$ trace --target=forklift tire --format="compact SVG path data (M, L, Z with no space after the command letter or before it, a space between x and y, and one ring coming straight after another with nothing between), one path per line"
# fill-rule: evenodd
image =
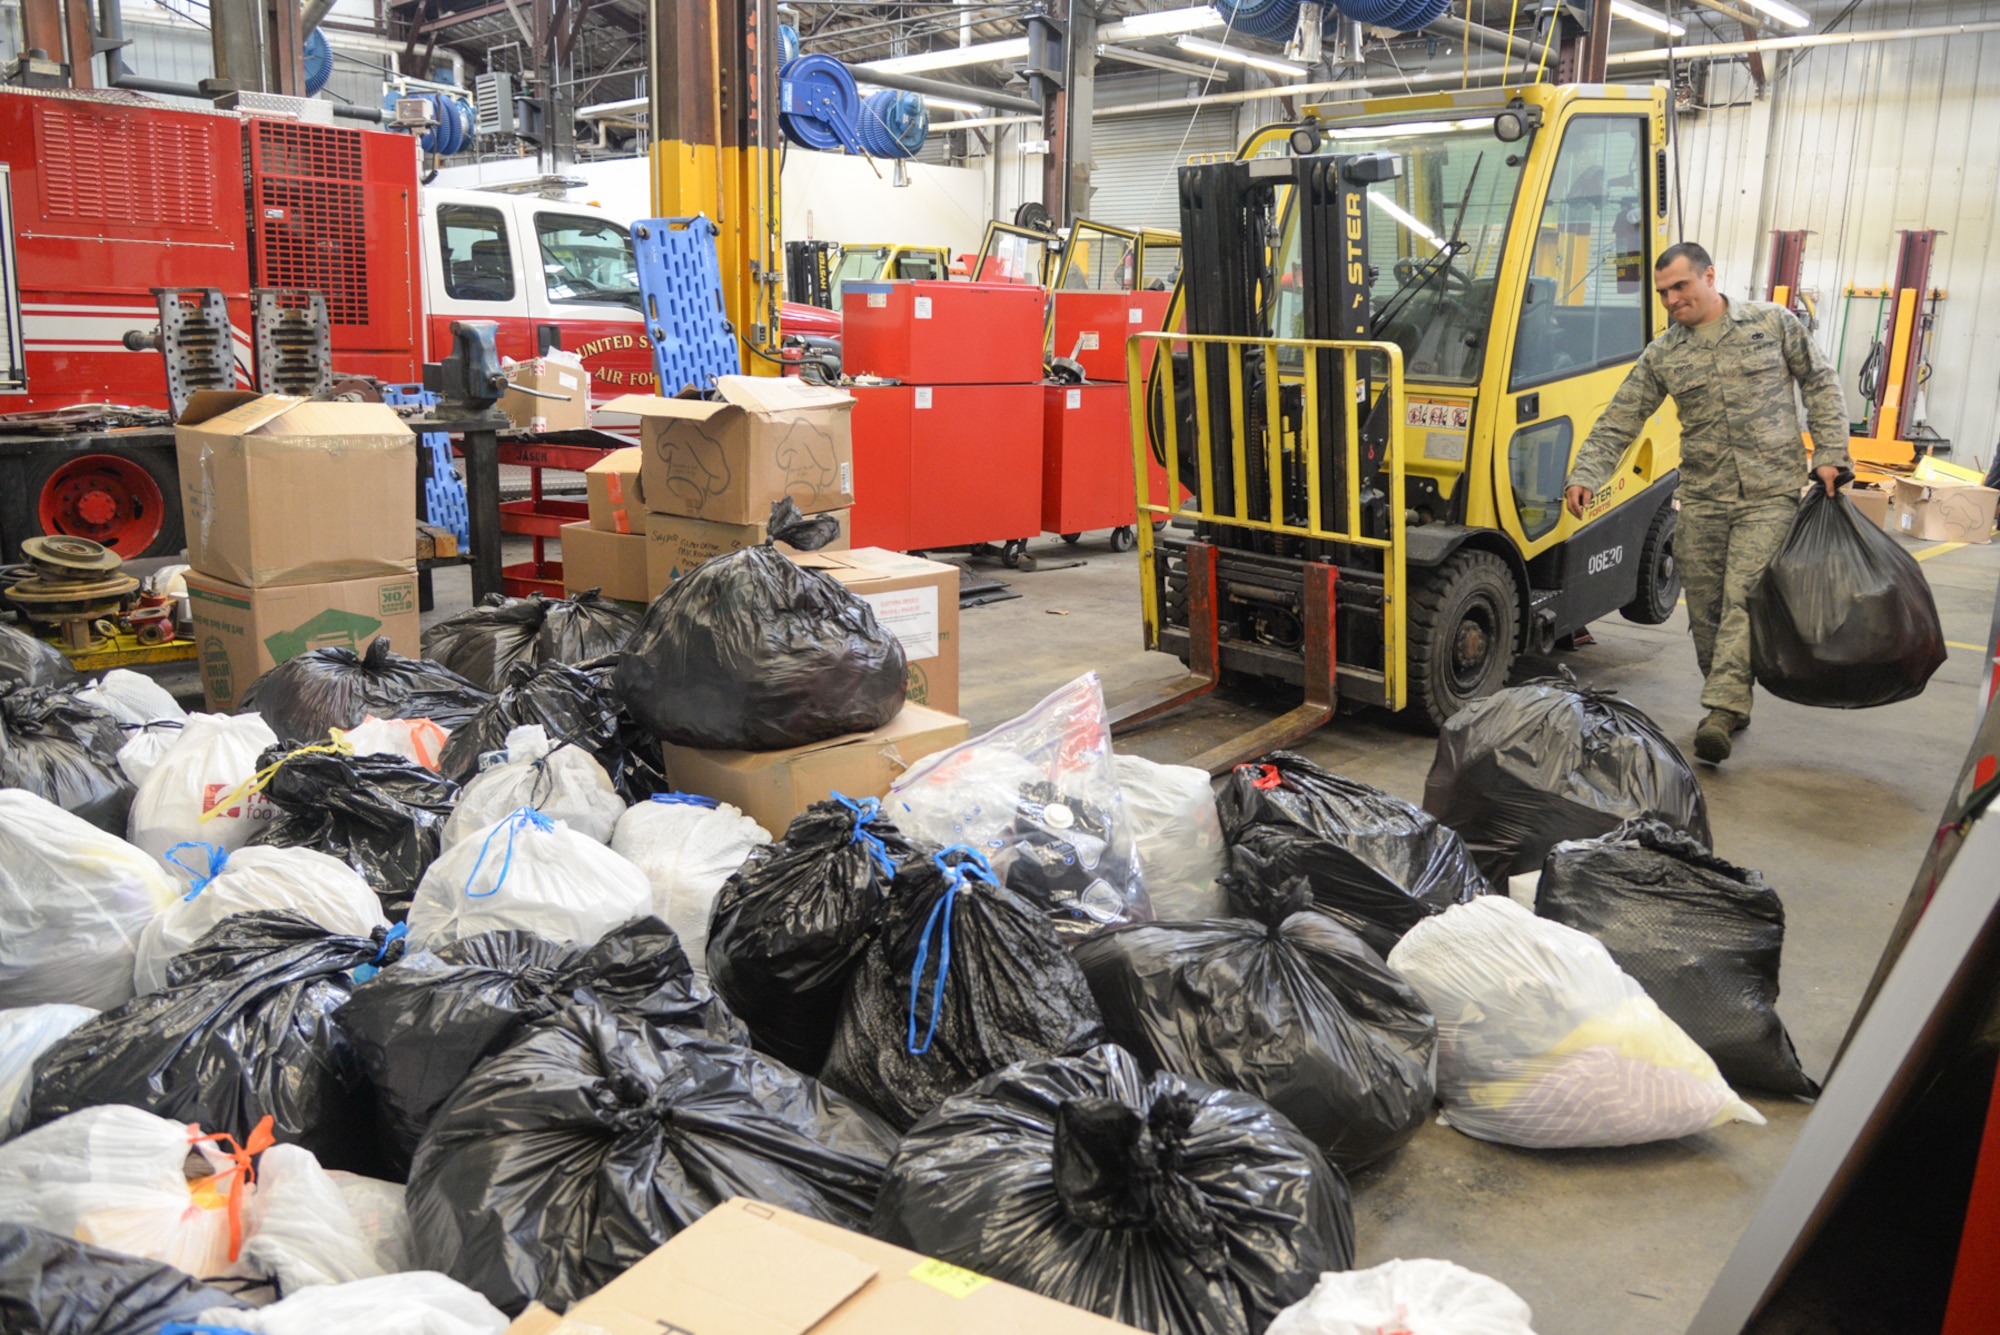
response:
M1674 612L1681 593L1681 585L1673 554L1672 545L1677 525L1677 514L1670 500L1661 506L1650 526L1642 549L1637 591L1633 600L1619 610L1627 620L1644 625L1656 625L1666 622Z
M24 478L27 506L25 531L10 539L10 545L29 536L67 534L102 542L124 559L177 556L186 545L176 458L172 449L105 448L83 453L40 452L28 460Z
M1465 706L1504 687L1515 658L1519 600L1514 576L1500 557L1485 551L1461 549L1435 568L1411 571L1408 623L1409 704L1414 716L1436 729Z

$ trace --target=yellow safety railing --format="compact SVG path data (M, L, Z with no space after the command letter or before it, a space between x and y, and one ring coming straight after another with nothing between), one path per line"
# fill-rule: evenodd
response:
M1160 624L1153 521L1184 518L1305 539L1340 543L1383 551L1383 697L1390 710L1401 710L1407 704L1407 648L1405 634L1405 471L1400 439L1406 404L1402 349L1388 342L1269 338L1158 331L1130 335L1127 344L1128 386L1137 500L1140 571L1146 626L1155 631ZM1322 385L1319 351L1339 353L1342 385L1357 385L1365 372L1381 383L1379 408L1387 414L1388 537L1363 536L1360 451L1361 406L1353 393L1344 394L1345 495L1337 528L1322 528L1320 397L1340 387ZM1272 502L1265 518L1251 515L1247 477L1249 412L1243 361L1246 349L1262 350L1265 431L1261 445L1267 464ZM1196 422L1197 500L1185 510L1173 502L1181 495L1179 428L1172 350L1190 349ZM1227 347L1230 508L1217 511L1212 391L1200 348ZM1160 426L1168 495L1155 502L1149 492L1148 394L1159 394L1165 406ZM1285 517L1282 478L1288 451L1303 470L1307 488L1306 523L1291 523ZM1285 439L1280 398L1286 380L1302 384L1303 408L1298 436ZM1281 350L1298 352L1299 367L1282 366ZM1380 359L1376 367L1363 366L1362 358ZM1160 383L1149 385L1149 364Z

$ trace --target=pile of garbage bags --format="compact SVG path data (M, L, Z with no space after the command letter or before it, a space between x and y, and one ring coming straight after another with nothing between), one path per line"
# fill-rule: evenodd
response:
M425 718L452 732L475 713L492 694L440 664L395 653L387 637L377 637L362 655L341 647L315 648L293 657L257 678L243 694L242 709L259 713L281 742L316 743L326 740L333 729L354 729L371 716L384 719Z
M590 589L564 599L548 600L538 594L520 599L491 594L483 603L433 624L422 636L425 656L489 692L501 690L516 663L534 668L546 663L585 664L622 651L639 624L639 613Z

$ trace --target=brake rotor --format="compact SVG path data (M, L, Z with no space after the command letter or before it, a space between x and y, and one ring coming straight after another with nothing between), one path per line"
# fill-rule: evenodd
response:
M124 599L138 590L140 581L128 575L113 573L99 579L52 578L40 573L18 581L5 589L5 596L35 619L54 620L82 616L116 615Z
M116 573L123 564L123 558L111 548L90 539L62 534L26 538L22 544L23 553L30 565L51 581L86 581Z

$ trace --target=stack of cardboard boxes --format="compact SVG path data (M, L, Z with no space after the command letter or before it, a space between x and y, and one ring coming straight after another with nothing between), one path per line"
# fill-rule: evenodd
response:
M714 751L667 745L667 774L676 787L731 802L777 833L803 808L837 790L854 797L884 795L893 779L916 760L964 740L968 727L958 716L958 575L955 567L876 549L849 550L845 531L854 493L850 395L792 379L721 377L715 401L634 395L614 401L606 410L633 413L642 418L642 447L609 456L588 474L591 519L582 549L617 548L628 563L631 541L643 541L646 591L654 596L711 558L766 541L771 506L788 497L806 514L835 514L842 520L842 537L826 550L788 553L800 566L821 570L870 603L884 626L899 637L910 665L908 703L901 715L877 731L773 752ZM571 525L563 530L566 579L574 589L599 583L592 561L576 566Z
M232 392L196 394L177 427L178 462L191 570L186 579L202 678L210 710L233 710L252 681L274 666L309 649L336 646L362 651L377 636L386 636L400 654L421 652L416 574L416 438L392 409L380 404L332 403Z
M571 595L595 588L605 597L630 602L647 602L657 591L648 581L646 563L645 512L638 498L641 449L634 447L612 452L585 471L588 519L564 525L559 533L565 588Z
M1856 483L1844 490L1859 511L1883 529L1914 540L1984 544L1990 542L1995 531L1996 506L2000 506L2000 491L1982 485L1983 475L1972 469L1924 458L1911 477L1894 479L1881 486Z

